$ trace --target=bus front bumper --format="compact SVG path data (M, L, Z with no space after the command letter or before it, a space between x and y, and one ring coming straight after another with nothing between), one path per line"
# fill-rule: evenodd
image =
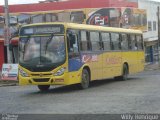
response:
M68 85L73 84L80 83L81 79L81 76L79 72L75 72L71 73L64 73L64 74L60 76L56 76L40 77L41 76L33 77L24 77L20 75L19 76L19 85Z
M38 78L24 77L26 78L22 77L24 78L19 77L19 85L49 85L53 84L54 85L61 85L65 84L63 85L67 84L65 83L65 79L63 77L57 78Z

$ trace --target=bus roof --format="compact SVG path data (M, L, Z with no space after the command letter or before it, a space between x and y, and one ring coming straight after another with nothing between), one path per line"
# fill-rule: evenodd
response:
M22 26L23 27L35 26L48 25L63 25L67 28L71 28L76 29L84 30L88 29L86 30L97 31L95 30L107 32L124 33L129 33L142 34L143 32L139 30L129 29L122 28L110 27L100 26L92 25L82 24L72 23L56 22L49 22L47 23L40 23L30 24Z

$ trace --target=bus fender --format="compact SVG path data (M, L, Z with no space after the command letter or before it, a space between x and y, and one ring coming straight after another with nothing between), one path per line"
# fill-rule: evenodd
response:
M91 72L90 68L88 64L86 64L82 66L81 69L81 74L83 69L87 69L89 73L89 74L91 78Z

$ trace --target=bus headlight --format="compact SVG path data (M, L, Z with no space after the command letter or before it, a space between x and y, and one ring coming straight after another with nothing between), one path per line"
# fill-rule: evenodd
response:
M19 69L19 71L20 75L24 77L28 77L29 76L26 72L21 69Z
M58 76L59 76L63 74L64 74L64 73L66 69L66 68L63 67L61 68L53 75Z

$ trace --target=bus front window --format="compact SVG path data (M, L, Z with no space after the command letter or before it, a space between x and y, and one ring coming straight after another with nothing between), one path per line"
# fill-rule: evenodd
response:
M50 36L37 36L23 37L20 39L19 46L19 61L22 65L24 63L26 64L33 65L42 64L40 65L51 64L55 64L63 62L65 59L65 47L64 36L60 36L52 35Z

